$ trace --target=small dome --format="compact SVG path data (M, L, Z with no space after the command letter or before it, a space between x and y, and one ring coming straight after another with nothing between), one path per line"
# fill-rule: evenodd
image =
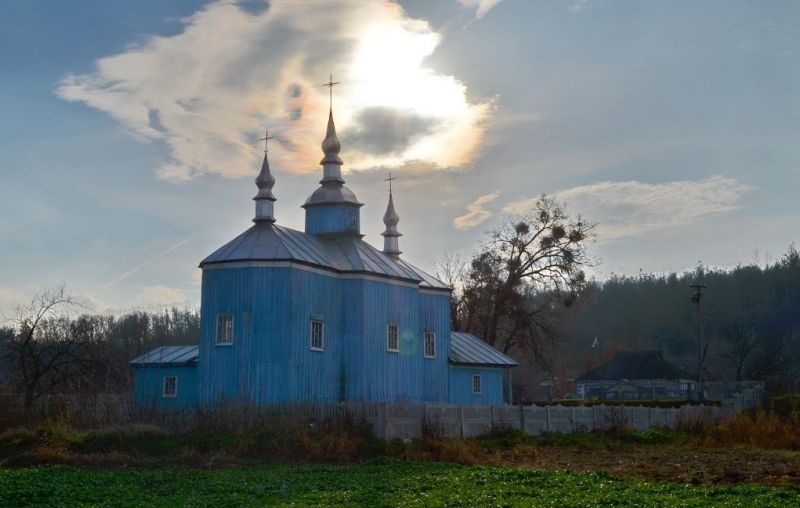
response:
M309 198L305 201L304 207L306 206L327 203L348 203L360 206L361 204L357 199L354 193L344 185L336 185L324 184L315 190Z

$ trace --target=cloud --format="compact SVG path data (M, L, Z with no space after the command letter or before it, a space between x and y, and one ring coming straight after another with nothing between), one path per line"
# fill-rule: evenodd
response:
M574 0L572 4L569 9L570 11L574 12L587 11L592 9L593 5L593 0Z
M375 155L401 153L421 137L432 132L439 122L436 118L423 116L410 111L400 111L395 109L374 107L362 110L356 119L356 128L348 137L348 141L353 148Z
M500 192L493 192L479 197L473 202L466 206L467 213L454 219L453 223L456 229L461 230L467 230L475 227L483 223L491 217L492 212L484 208L484 205L488 204L495 200L500 194Z
M459 3L464 6L470 8L475 8L476 11L475 14L476 19L480 19L491 9L503 0L459 0Z
M4 287L0 286L0 325L9 324L14 310L20 305L24 304L28 299L25 294L18 290L13 288Z
M753 188L735 179L722 176L714 176L700 180L685 180L654 184L635 181L617 182L599 182L562 191L555 194L555 199L567 203L569 209L585 216L587 220L598 223L598 240L605 241L685 225L730 212L740 207L741 198ZM504 208L504 212L518 214L530 210L537 197L511 203Z
M295 1L251 2L243 6L233 0L217 0L185 19L182 32L167 36L149 36L124 51L98 60L93 73L65 76L55 92L64 100L80 102L108 114L140 141L164 143L171 156L155 171L160 178L181 181L203 174L217 174L229 177L252 176L257 170L261 153L258 138L266 127L279 137L269 151L274 167L282 171L301 172L317 171L328 106L328 91L320 85L332 70L341 85L335 88L334 107L339 134L351 132L359 146L347 146L348 137L341 135L346 168L398 167L413 161L423 161L439 168L460 167L474 160L494 103L469 103L465 85L452 76L441 74L422 64L442 40L426 21L410 18L396 3L353 0L321 0ZM370 123L380 122L380 112L404 122L394 143L389 143L387 152L368 135Z
M157 285L144 287L138 294L135 299L135 304L144 307L154 307L170 305L179 305L183 304L187 301L187 297L181 290L163 285Z

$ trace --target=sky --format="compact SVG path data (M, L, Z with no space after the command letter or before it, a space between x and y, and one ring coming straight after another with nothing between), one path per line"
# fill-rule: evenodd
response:
M800 235L800 1L496 0L326 0L108 1L5 0L0 29L0 316L38 291L61 284L99 313L200 303L200 260L250 226L264 131L269 128L277 223L303 230L303 202L317 187L329 98L324 82L334 75L333 105L347 184L364 204L360 220L365 239L380 248L389 172L393 174L403 257L430 272L446 252L470 255L490 230L528 209L539 195L550 194L598 227L590 250L597 261L590 274L600 281L614 274L681 271L702 263L717 267L776 261Z

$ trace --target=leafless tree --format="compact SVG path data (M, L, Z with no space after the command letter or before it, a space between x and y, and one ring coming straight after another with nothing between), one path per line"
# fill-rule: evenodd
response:
M446 252L443 256L437 263L435 269L435 276L453 289L450 302L451 312L451 325L453 330L460 330L464 327L460 319L464 316L463 307L465 302L464 297L464 283L468 271L466 258L456 253Z
M64 286L38 293L29 304L19 306L12 321L15 333L7 340L2 356L11 369L11 383L18 393L22 394L26 416L30 416L35 402L45 394L62 389L79 378L81 366L87 359L86 354L89 349L89 338L84 327L71 321L68 316L70 312L83 307L78 299L66 293Z
M470 262L463 285L463 301L461 305L465 327L481 336L491 345L506 353L513 349L532 352L537 363L548 371L552 369L555 340L558 336L558 309L565 304L569 305L586 284L585 268L593 264L585 246L593 237L594 226L579 217L571 218L563 205L546 196L542 196L529 213L511 219L490 234L489 238Z

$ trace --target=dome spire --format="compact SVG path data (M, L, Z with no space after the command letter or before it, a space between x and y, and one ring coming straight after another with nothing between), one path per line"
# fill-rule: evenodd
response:
M323 178L321 183L331 181L337 181L344 183L341 173L341 167L343 162L339 156L341 145L338 139L332 114L332 92L334 86L341 83L333 81L332 75L329 75L329 81L321 86L329 87L329 116L326 131L326 135L321 146L324 156L320 163L323 167Z
M274 136L269 136L267 131L265 131L265 138L259 138L265 142L264 159L259 173L255 180L258 189L258 193L253 199L256 203L255 207L256 211L253 221L257 223L262 222L274 223L274 203L276 199L272 192L275 181L274 177L272 176L268 160L268 143L270 139L274 139Z
M395 209L393 201L392 182L394 179L389 172L389 176L385 181L389 181L389 199L386 211L383 217L383 221L386 227L385 231L381 234L384 238L384 245L383 252L393 258L398 259L401 253L399 246L399 237L403 235L398 231L397 226L400 219L398 214Z

